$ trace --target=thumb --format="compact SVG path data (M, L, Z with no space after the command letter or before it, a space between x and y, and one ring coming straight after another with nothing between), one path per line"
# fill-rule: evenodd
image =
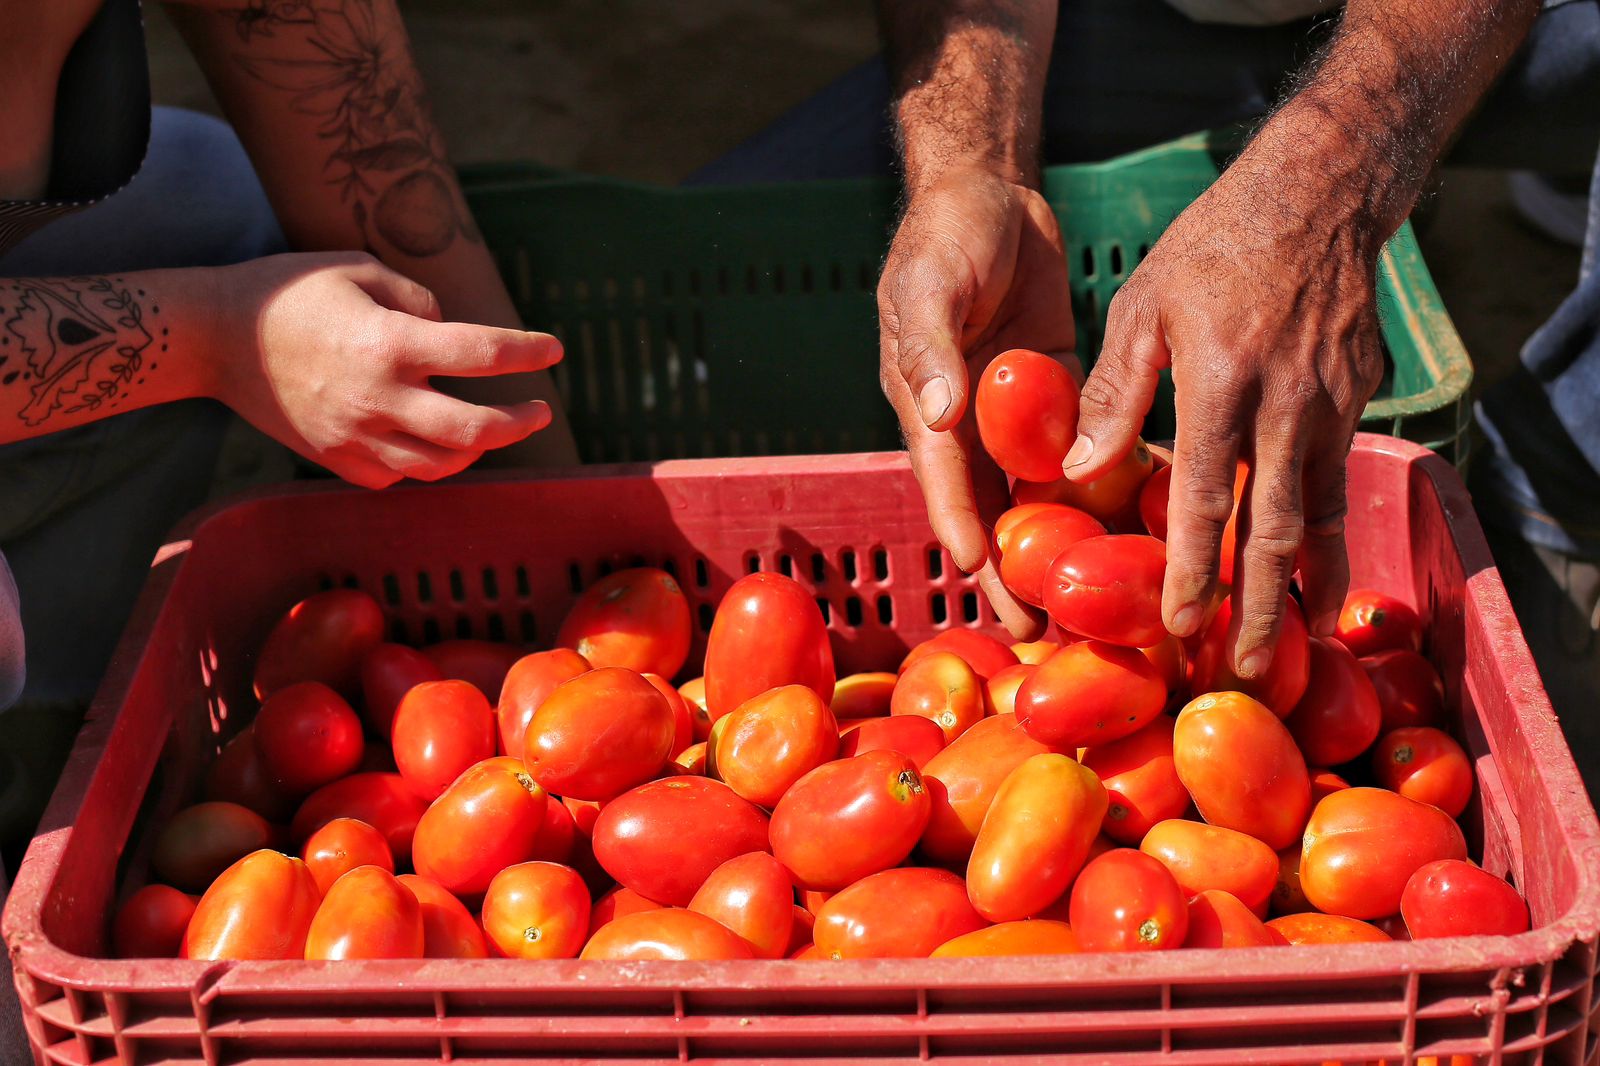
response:
M1091 482L1125 458L1135 441L1154 400L1160 373L1172 360L1157 326L1156 316L1125 286L1110 304L1104 341L1099 355L1082 388L1079 401L1078 437L1062 463L1065 476L1075 482Z
M893 371L902 376L924 424L933 431L944 432L958 424L966 410L969 389L965 365L957 339L959 322L964 318L971 288L967 280L968 272L946 255L923 253L901 263L885 281L886 295L879 315L884 339L894 346Z

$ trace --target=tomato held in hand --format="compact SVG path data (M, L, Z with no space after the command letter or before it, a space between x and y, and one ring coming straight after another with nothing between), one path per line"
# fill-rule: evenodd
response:
M967 868L968 896L976 911L991 922L1015 921L1031 916L1065 893L1083 865L1104 819L1107 806L1106 791L1093 772L1068 756L1051 753L1032 756L1005 778L981 825Z
M799 684L812 689L826 703L831 701L836 678L827 629L816 601L798 582L776 573L752 573L734 583L718 606L707 641L705 675L707 707L711 721L729 713L750 698L784 685Z
M921 659L939 652L950 652L965 661L980 678L986 681L1008 667L1016 665L1020 661L1010 647L993 637L975 630L962 628L950 628L911 649L898 668L898 673L902 676Z
M1196 893L1188 903L1188 926L1184 944L1185 948L1231 948L1281 946L1287 943L1283 935L1270 928L1246 905L1226 891L1211 889Z
M1042 353L1014 348L995 357L980 375L975 397L976 421L984 448L1002 470L1025 481L1048 482L1061 478L1063 461L1077 433L1079 385L1064 365Z
M360 669L364 720L373 733L385 740L390 738L394 716L401 700L413 687L426 682L443 680L443 675L433 661L421 652L399 644L383 643L374 648L362 659Z
M1013 498L1018 505L1040 499L1075 507L1103 521L1114 521L1129 513L1135 506L1143 487L1154 471L1154 461L1149 448L1142 439L1136 439L1133 446L1122 460L1093 481L1081 483L1062 478L1046 484L1020 482L1013 488Z
M1159 540L1166 541L1168 528L1168 508L1173 472L1171 465L1154 471L1141 489L1138 505L1140 515L1148 532ZM1249 482L1250 467L1246 461L1237 459L1233 491L1234 502L1231 514L1223 529L1220 543L1218 580L1223 584L1232 584L1233 578L1240 502Z
M1146 951L1181 947L1186 936L1188 912L1185 894L1162 862L1133 849L1117 849L1099 856L1084 867L1072 889L1069 908L1070 923L1084 951Z
M1193 688L1196 693L1238 691L1263 703L1281 718L1288 716L1305 693L1309 682L1309 637L1300 608L1292 599L1287 599L1279 638L1270 664L1264 675L1247 680L1238 677L1232 666L1236 631L1233 626L1233 601L1231 595L1222 603L1205 632L1194 661Z
M1440 809L1380 788L1349 788L1326 796L1318 805L1305 829L1300 875L1301 888L1310 904L1324 912L1359 919L1379 918L1399 912L1404 887L1416 869L1439 859L1466 859L1466 844L1460 827Z
M593 826L593 847L600 865L619 883L653 900L679 907L687 905L712 871L729 859L753 851L770 851L767 815L720 782L697 777L674 777L647 783L607 803Z
M264 765L276 786L287 794L304 795L354 771L361 760L364 748L361 722L347 702L328 686L310 680L279 688L262 706L254 726L255 740Z
M1288 727L1308 763L1320 766L1338 765L1356 759L1378 738L1381 714L1376 692L1358 661L1336 640L1311 637L1308 683L1305 693L1287 719Z
M1274 850L1253 837L1230 829L1182 819L1171 819L1156 824L1141 842L1139 850L1161 861L1188 896L1210 890L1224 891L1247 907L1257 916L1263 916L1278 880L1279 860Z
M1161 614L1162 585L1166 569L1166 545L1153 537L1133 535L1109 535L1083 539L1062 551L1054 560L1044 584L1044 604L1053 620L1068 632L1126 647L1143 648L1158 644L1168 636Z
M510 669L523 655L518 649L508 644L480 640L458 639L441 642L422 649L423 653L432 660L445 679L465 681L479 688L491 705L496 705L502 693L503 683Z
M1335 627L1335 636L1358 658L1389 650L1420 651L1424 627L1416 611L1398 598L1371 589L1351 589L1348 594Z
M281 689L300 682L317 681L352 699L360 690L360 667L366 654L383 642L385 625L382 609L373 597L359 589L332 589L312 596L293 606L268 634L258 658L254 678L254 693L262 701Z
M1055 505L1040 505L1037 509L1009 524L996 526L997 543L1000 549L1000 573L1003 582L1017 597L1035 606L1044 607L1052 564L1064 551L1083 540L1105 535L1105 527L1093 517L1075 508ZM1009 515L1030 510L1019 506L1001 517L1002 524Z
M1389 650L1358 660L1372 683L1381 709L1381 732L1386 733L1394 729L1411 726L1437 726L1443 723L1444 691L1442 681L1431 663L1419 654L1409 650Z
M654 673L670 678L676 676L687 659L691 637L690 606L676 579L661 569L642 567L610 573L583 591L564 619L555 640L556 646L573 649L596 668L621 667L640 673Z
M1460 745L1443 731L1430 727L1406 727L1389 732L1380 740L1373 753L1374 774L1380 784L1406 797L1438 807L1453 818L1460 816L1470 800L1474 785L1472 763Z
M362 866L373 866L394 872L394 862L383 834L368 824L355 819L340 818L332 820L312 834L303 847L302 855L321 893L325 896L337 880L349 871Z
M515 662L505 676L496 710L501 753L520 758L524 750L527 726L537 708L561 684L589 671L592 667L580 654L566 647L526 655Z
M900 675L891 702L891 716L913 715L929 719L939 726L947 744L953 741L984 717L985 706L982 682L967 662L952 652L937 652L920 658Z
M922 779L909 758L897 751L873 751L825 764L800 779L777 803L769 830L773 854L791 872L802 889L835 890L904 861L927 826L931 801Z
M458 898L431 879L413 874L397 876L398 882L412 892L419 904L424 934L423 957L433 959L450 958L473 959L488 957L488 950L480 924Z
M199 892L207 888L220 873L248 854L273 845L274 832L270 824L258 814L236 804L224 802L206 802L180 810L168 822L157 837L151 859L152 868L159 878L185 891Z
M669 907L623 915L600 927L583 948L580 958L587 960L640 961L648 960L703 961L751 959L755 957L750 942L706 915L683 908Z
M1162 821L1183 816L1192 799L1176 773L1173 755L1174 718L1161 714L1140 730L1119 740L1088 748L1081 761L1099 776L1107 792L1109 802L1102 830L1114 840L1129 846L1137 846L1152 826Z
M748 941L756 958L778 959L788 955L794 920L794 884L788 871L772 855L762 852L752 852L729 860L714 870L691 900L688 909L711 917Z
M310 872L302 861L274 851L259 850L239 860L217 878L201 897L184 935L183 958L213 960L278 960L303 958L308 931L322 900Z
M666 764L677 731L671 707L651 684L635 672L620 668L607 668L587 672L558 686L540 705L526 729L523 762L530 776L549 792L568 798L606 800L655 777Z
M931 758L945 747L944 733L932 720L913 715L863 720L847 725L841 734L838 758L845 759L872 751L891 751L907 756L919 772Z
M994 677L983 683L985 714L1015 714L1015 697L1023 681L1033 673L1035 666L1027 664L1019 664L998 672Z
M1081 950L1076 937L1067 922L1042 919L1005 922L963 934L939 946L930 954L932 958L1054 955L1075 954Z
M1206 694L1190 702L1178 715L1174 733L1174 766L1205 821L1253 836L1275 850L1289 846L1300 835L1310 812L1310 783L1306 765L1288 730L1267 707L1236 691Z
M1053 750L1025 733L1013 715L997 715L985 718L927 762L922 780L929 797L929 819L920 844L922 853L933 863L964 869L985 815L1005 778L1031 756Z
M1401 913L1411 937L1418 939L1451 936L1491 935L1517 935L1531 928L1527 904L1510 884L1469 862L1452 858L1426 864L1414 871L1401 896Z
M427 807L396 773L373 773L356 774L333 782L307 797L294 816L290 836L297 846L303 844L315 831L336 818L347 817L369 823L383 834L396 864L403 867L411 862L413 838L419 821Z
M176 958L182 948L185 932L196 908L196 900L175 888L161 884L148 884L132 894L118 909L113 920L112 943L114 954L119 958Z
M482 921L488 943L497 955L525 959L574 959L582 949L589 930L591 901L584 880L571 868L553 863L527 862L508 867L498 872L490 883L483 899Z
M1023 683L1016 694L1017 720L1032 737L1052 747L1067 748L1105 744L1136 732L1162 712L1167 700L1167 688L1155 665L1139 650L1092 640L1066 646L1039 667Z
M208 769L203 790L204 800L232 802L251 810L271 822L283 822L294 812L293 798L286 795L273 782L260 755L252 725L226 744Z
M533 859L547 815L547 796L515 758L493 757L466 770L428 808L417 825L412 856L418 874L430 878L457 895L473 895L485 891L494 875L504 868Z
M456 679L421 683L403 697L393 720L393 750L399 774L427 802L437 797L470 766L496 755L495 713L478 687Z
M817 912L813 940L824 956L836 959L859 958L924 958L946 942L988 924L971 906L963 879L945 870L910 867L885 870L864 878L832 896Z
M856 673L838 680L829 706L837 720L862 719L887 716L890 710L890 702L897 679L897 674L889 672Z
M772 808L791 785L812 770L837 756L839 745L838 725L826 703L812 690L802 685L790 685L755 696L727 715L716 744L715 762L718 776L741 797L762 807Z
M1372 943L1390 942L1392 938L1380 929L1366 922L1342 916L1312 912L1284 915L1265 923L1292 946L1327 944Z
M323 898L308 932L304 954L307 960L406 959L423 957L425 938L420 904L414 894L388 871L373 865L355 868L340 878Z

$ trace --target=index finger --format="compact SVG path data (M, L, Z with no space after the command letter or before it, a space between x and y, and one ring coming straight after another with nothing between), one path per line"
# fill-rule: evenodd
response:
M428 376L463 377L485 377L544 370L561 360L563 353L561 342L550 334L455 322L435 323L412 318L407 354L408 365Z

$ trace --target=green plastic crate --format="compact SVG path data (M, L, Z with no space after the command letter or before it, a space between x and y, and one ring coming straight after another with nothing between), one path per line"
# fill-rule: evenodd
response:
M885 179L754 186L667 188L570 175L509 163L470 169L464 176L469 199L527 323L560 335L568 352L557 379L586 460L593 462L668 458L898 449L899 431L877 384L876 278L896 219L897 185ZM1170 221L1216 178L1235 141L1229 133L1198 134L1107 162L1048 168L1043 191L1062 221L1081 356L1096 354L1110 297ZM1408 223L1387 247L1379 266L1380 311L1389 359L1384 381L1364 416L1363 428L1403 436L1464 459L1471 363L1431 281ZM1152 439L1172 436L1170 392L1159 397L1145 431Z

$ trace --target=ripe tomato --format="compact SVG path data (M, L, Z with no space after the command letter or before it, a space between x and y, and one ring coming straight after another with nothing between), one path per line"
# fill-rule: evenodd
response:
M1399 599L1372 589L1351 589L1347 595L1335 628L1335 635L1356 657L1364 657L1384 651L1402 649L1416 652L1421 650L1424 625L1416 611Z
M813 890L801 888L799 892L800 905L814 916L818 913L820 909L836 892L827 890Z
M538 706L561 684L589 671L592 667L580 654L566 647L526 655L515 662L505 676L496 710L501 753L519 758L524 750L527 726Z
M673 762L693 775L707 776L706 765L708 750L708 743L703 741L692 744L677 755Z
M718 776L744 799L770 809L789 788L805 774L835 757L839 747L839 727L828 707L813 690L801 685L789 685L753 697L726 716L716 744L715 762Z
M278 621L267 636L257 660L254 678L254 692L258 700L264 700L280 689L299 682L317 681L353 698L360 690L360 665L365 655L384 641L385 620L380 605L368 594L360 590L339 588L316 594L295 605Z
M356 819L338 818L327 823L312 834L302 849L302 855L321 893L325 896L335 882L347 872L361 866L373 866L394 872L394 861L383 834L373 827Z
M275 838L271 825L258 814L234 803L216 801L202 803L180 810L165 825L156 839L151 859L152 867L157 877L185 891L202 892L219 874L250 853L271 846Z
M119 958L176 958L182 948L185 932L196 908L196 900L175 888L161 884L148 884L132 894L118 909L113 920L112 935L113 953Z
M1078 941L1067 922L1043 919L1005 922L960 935L939 946L930 955L935 958L990 956L1021 956L1074 954L1080 951Z
M1104 744L1135 733L1162 712L1167 700L1167 688L1156 667L1137 649L1117 646L1094 639L1066 646L1039 667L1019 688L1015 702L1018 723L1034 738L1053 747L1071 748Z
M1105 527L1093 517L1078 509L1064 506L1045 505L1038 511L1006 527L1005 537L1000 540L1000 526L995 527L1001 551L999 565L1002 581L1017 597L1035 606L1045 607L1051 584L1052 564L1065 551L1084 540L1105 535ZM1025 509L1014 508L1011 514Z
M1107 806L1106 792L1095 773L1066 755L1048 753L1032 756L1005 778L981 825L966 871L969 900L981 916L994 923L1025 919L1065 893L1082 866L1105 817Z
M969 902L964 881L947 870L911 867L885 870L862 879L832 896L816 913L814 942L825 958L924 958L946 942L987 925Z
M830 705L837 720L872 718L889 715L891 697L898 676L893 672L870 672L850 675L837 681Z
M261 707L253 730L263 764L277 788L289 794L304 795L352 772L360 764L364 748L361 722L347 702L328 686L310 680L278 688Z
M501 695L504 681L510 669L522 656L519 649L511 645L482 640L459 639L444 641L422 649L423 654L432 660L445 679L465 681L479 688L491 705L496 705Z
M815 599L796 581L775 573L754 573L735 582L717 608L707 642L705 673L707 705L711 721L729 713L752 697L784 685L801 684L812 689L825 703L831 700L836 678L827 629Z
M1439 726L1444 720L1444 691L1442 681L1431 663L1418 653L1405 649L1380 652L1358 660L1372 683L1381 709L1381 732L1386 733L1394 729L1409 726Z
M483 900L482 923L490 948L499 956L526 959L560 959L576 957L582 949L588 933L591 907L589 892L582 878L570 867L546 862L525 862L500 870L490 882Z
M1143 839L1139 850L1163 862L1187 896L1213 889L1226 892L1259 917L1266 914L1268 902L1278 881L1279 865L1277 854L1260 840L1230 829L1182 819L1171 819L1156 824Z
M1139 512L1146 528L1151 535L1163 541L1167 540L1169 499L1171 487L1172 466L1165 466L1154 471L1142 487L1138 503ZM1241 459L1236 461L1233 511L1222 532L1219 556L1219 581L1225 584L1232 584L1240 501L1248 484L1250 468L1247 462Z
M402 699L393 719L393 750L399 774L427 802L439 796L465 769L496 754L495 715L483 693L474 685L459 680L425 682L411 689Z
M815 919L812 913L796 904L791 907L791 934L789 943L783 957L792 957L795 952L813 943L812 931L814 927Z
M580 799L606 800L655 777L666 763L677 731L670 705L651 684L634 671L608 667L584 673L558 686L541 704L526 728L523 762L530 776L551 793Z
M983 683L983 692L986 715L1015 713L1015 696L1022 683L1036 668L1032 665L1020 663L1016 666L1007 668L997 673L994 677Z
M1300 608L1292 599L1288 599L1278 641L1269 667L1262 676L1249 680L1239 679L1232 666L1234 640L1232 599L1230 595L1221 605L1206 630L1194 661L1193 688L1195 692L1239 691L1263 703L1281 718L1288 716L1304 694L1309 682L1309 637Z
M675 579L663 570L643 567L619 571L602 577L581 594L561 624L555 642L557 646L573 649L596 668L621 667L640 673L655 673L671 678L681 670L687 658L691 639L691 619L688 601Z
M458 899L432 879L412 874L397 876L398 882L412 892L419 904L423 928L423 957L432 959L449 958L475 959L488 957L488 950L480 924Z
M273 960L302 958L308 933L321 898L311 874L302 861L265 848L246 856L222 873L203 894L185 931L182 958L211 960Z
M1385 734L1373 751L1374 774L1380 785L1409 798L1438 807L1453 818L1461 816L1473 793L1474 777L1471 761L1460 745L1446 733L1431 727L1404 727Z
M599 929L584 946L580 957L586 960L638 961L645 960L701 961L751 959L755 957L750 942L704 914L679 907L668 907L619 916Z
M1437 859L1466 859L1466 846L1460 827L1440 809L1380 788L1349 788L1326 796L1317 806L1305 830L1300 876L1302 890L1311 905L1326 913L1364 919L1382 917L1399 912L1404 885L1418 868Z
M694 777L674 777L646 783L607 803L593 826L593 847L600 865L619 883L651 899L678 907L686 906L713 870L729 859L753 851L770 851L767 815L720 782Z
M1022 665L1039 665L1064 646L1058 641L1047 639L1042 639L1037 641L1013 643L1009 648Z
M1177 776L1173 756L1174 718L1161 714L1140 730L1119 740L1088 748L1082 762L1098 775L1108 794L1108 807L1103 826L1106 835L1124 845L1137 846L1152 826L1164 820L1180 817L1189 809L1190 795Z
M1391 938L1381 930L1366 922L1342 916L1312 912L1282 915L1269 921L1266 926L1282 936L1290 946L1306 945L1389 942Z
M272 822L284 822L294 811L293 800L276 787L263 763L251 725L226 744L208 769L203 789L203 799L232 802L251 810Z
M435 881L458 896L484 893L494 875L504 868L533 859L547 814L547 796L517 760L505 756L485 760L463 772L426 810L416 828L413 856L416 872Z
M425 682L442 680L443 676L434 662L421 652L399 644L384 643L376 646L363 657L360 666L363 715L367 725L376 735L386 740L390 737L394 715L402 698L414 687Z
M939 726L948 745L984 717L985 709L983 687L978 675L963 659L951 652L936 652L922 657L902 673L895 688L891 704L891 716L914 715L929 719Z
M1311 904L1306 899L1300 883L1300 867L1302 856L1302 843L1298 841L1278 852L1278 877L1273 889L1270 908L1272 913L1280 915L1291 914L1311 909Z
M660 675L651 672L640 675L662 694L672 711L675 729L673 741L668 758L674 758L694 743L694 722L690 706L670 683Z
M1312 803L1313 807L1324 797L1330 793L1351 787L1347 780L1330 770L1313 768L1308 770L1310 778Z
M1053 749L1029 736L1019 725L1014 715L988 716L927 762L922 780L929 797L929 819L920 844L921 851L931 862L964 869L984 818L1005 777L1030 757Z
M1365 672L1355 658L1335 640L1311 637L1308 683L1305 693L1287 719L1289 729L1308 763L1323 766L1339 765L1355 759L1378 738L1381 715L1377 695Z
M1170 694L1187 691L1189 667L1187 650L1182 640L1169 634L1155 645L1141 649L1146 658L1157 668Z
M1237 898L1226 891L1211 889L1197 893L1188 902L1188 925L1184 948L1229 948L1279 946L1287 943L1283 936L1263 923L1259 916Z
M375 866L363 866L346 873L327 891L311 923L305 945L306 960L339 960L423 957L425 939L421 908L416 896L389 871Z
M879 750L825 764L800 779L776 804L770 830L772 852L804 889L836 890L905 860L921 836L929 818L930 797L911 759L899 752Z
M1158 860L1133 849L1117 849L1101 855L1084 867L1071 891L1069 909L1071 925L1084 951L1143 951L1182 947L1186 933L1188 913L1185 895L1166 867Z
M1174 765L1179 778L1190 793L1202 817L1209 823L1245 833L1278 850L1287 846L1300 836L1310 812L1310 783L1306 765L1288 730L1267 707L1238 692L1208 693L1188 703L1178 715L1174 732Z
M1000 555L1009 550L1013 531L1022 523L1040 514L1046 514L1063 509L1063 505L1049 502L1031 502L1016 504L1002 513L995 521L992 532L995 545Z
M1143 440L1136 440L1134 445L1120 462L1092 482L1080 483L1062 477L1047 484L1020 482L1014 487L1013 496L1018 504L1039 500L1047 500L1075 507L1103 521L1114 521L1134 507L1144 485L1153 473L1154 461L1149 449Z
M980 678L987 680L1005 668L1015 665L1020 661L1010 647L991 636L971 629L950 628L912 648L898 668L898 674L903 675L922 658L938 652L951 652L966 662Z
M360 773L333 782L309 796L296 812L291 827L291 839L297 846L304 843L315 831L336 818L345 817L357 819L375 827L384 835L397 866L403 867L411 862L413 839L418 823L427 807L404 782L397 773Z
M1105 535L1081 539L1057 555L1044 582L1044 604L1053 620L1066 631L1126 647L1141 648L1158 644L1168 636L1161 614L1162 585L1166 569L1166 545L1153 537L1133 535Z
M946 746L943 731L931 720L913 714L893 717L862 720L846 726L841 735L838 757L844 759L871 751L893 751L909 758L919 773L929 760Z
M662 905L646 898L628 888L616 886L596 899L591 909L588 937L592 938L596 931L614 919L642 911L662 909Z
M576 845L578 833L575 818L559 797L545 794L545 818L538 835L532 859L566 865L570 865Z
M707 707L704 677L689 680L679 687L678 691L689 706L694 728L694 737L697 742L707 740L711 724L709 712Z
M1529 907L1514 888L1502 879L1466 861L1447 859L1426 864L1418 868L1409 879L1401 896L1401 913L1411 937L1417 939L1450 936L1490 935L1516 935L1530 929Z
M772 855L762 852L752 852L729 860L714 870L692 898L688 909L711 917L749 942L756 958L783 959L788 953L794 919L794 884L788 871Z
M1077 434L1079 384L1062 363L1038 352L1014 348L995 357L980 375L975 397L976 421L984 448L1002 470L1025 481L1048 482L1061 478L1063 461Z

